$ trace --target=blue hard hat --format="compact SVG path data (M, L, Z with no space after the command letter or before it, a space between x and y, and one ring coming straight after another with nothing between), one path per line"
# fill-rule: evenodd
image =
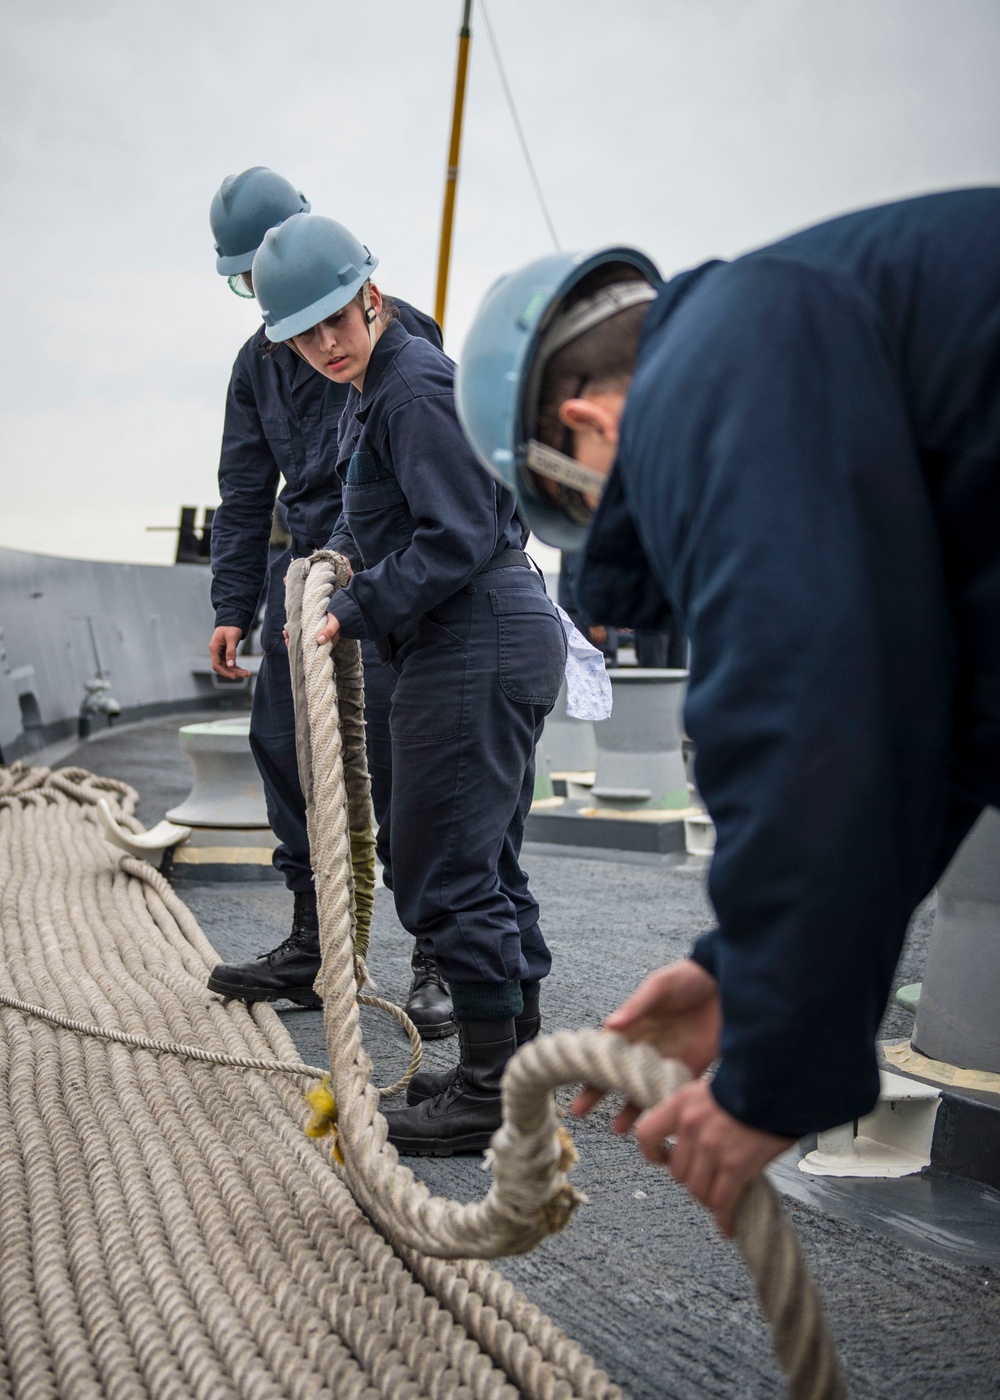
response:
M253 167L238 174L227 176L211 202L210 219L217 256L217 271L226 277L251 270L254 256L268 230L294 214L310 211L310 203L290 182L266 167Z
M587 527L575 523L539 492L525 461L528 442L532 435L536 400L543 364L536 364L537 352L568 294L595 270L617 265L638 271L647 282L659 284L660 271L648 256L633 247L613 247L590 255L561 253L546 256L499 280L487 294L474 319L459 362L455 386L458 415L464 432L483 465L514 493L522 521L544 541L564 550L580 549Z
M258 304L264 319L266 336L272 341L283 341L306 331L348 304L369 279L379 261L346 227L325 216L304 213L294 216L267 233L253 262L252 277Z

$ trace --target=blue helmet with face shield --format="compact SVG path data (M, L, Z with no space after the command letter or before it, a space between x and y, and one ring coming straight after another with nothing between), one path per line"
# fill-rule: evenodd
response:
M466 339L456 376L456 403L463 430L484 466L515 494L521 519L542 540L564 550L580 549L586 532L586 511L571 508L581 492L599 494L604 480L564 453L538 441L536 431L538 400L543 371L550 356L603 320L641 302L651 300L660 281L659 269L645 253L630 247L614 247L592 254L552 254L498 280L482 302ZM599 271L601 287L591 295L572 297L579 285ZM539 488L539 477L554 483L551 496Z
M299 214L267 233L252 264L253 283L268 339L277 342L299 335L348 305L360 290L365 292L365 315L371 329L374 318L367 293L369 280L379 261L347 228L330 218L313 214Z
M265 167L252 167L238 174L227 176L211 203L210 220L217 256L217 270L220 275L230 277L250 271L254 256L268 230L293 215L310 210L310 202L288 180Z

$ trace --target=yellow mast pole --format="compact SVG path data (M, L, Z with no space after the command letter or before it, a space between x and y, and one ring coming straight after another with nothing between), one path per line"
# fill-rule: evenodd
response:
M469 48L471 35L470 20L472 0L464 0L463 21L460 29L452 121L441 228L435 304L435 318L443 331L456 196Z

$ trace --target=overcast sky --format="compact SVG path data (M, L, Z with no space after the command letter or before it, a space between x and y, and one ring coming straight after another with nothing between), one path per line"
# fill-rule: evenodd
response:
M0 82L3 200L0 278L5 333L0 348L1 545L95 558L167 561L173 540L143 527L174 524L180 504L214 505L224 395L232 360L257 319L216 274L206 212L223 176L255 164L269 165L300 185L318 211L344 221L379 255L381 286L431 310L460 0L366 0L359 2L170 0L138 5L132 0L34 0L5 7ZM1000 3L996 0L490 0L490 13L529 144L562 246L581 249L624 240L647 248L668 272L716 255L731 255L843 210L937 188L1000 181ZM476 1L446 344L456 357L478 300L497 275L550 248L498 80Z

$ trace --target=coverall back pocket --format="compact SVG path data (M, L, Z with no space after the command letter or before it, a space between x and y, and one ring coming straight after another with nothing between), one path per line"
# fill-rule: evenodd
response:
M551 710L563 681L566 658L566 643L562 625L552 601L539 589L506 588L490 590L490 597L498 628L499 663L498 668L500 684L508 698L518 703L539 705Z

